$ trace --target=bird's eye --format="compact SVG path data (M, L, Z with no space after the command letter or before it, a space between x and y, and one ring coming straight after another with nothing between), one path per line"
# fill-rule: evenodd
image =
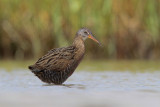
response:
M90 34L89 33L85 31L84 33L86 34Z

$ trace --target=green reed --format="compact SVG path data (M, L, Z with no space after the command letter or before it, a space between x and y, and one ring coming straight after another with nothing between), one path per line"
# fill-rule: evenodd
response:
M88 27L93 33L96 37L104 45L101 47L97 46L97 44L92 42L89 39L86 44L87 56L89 58L109 58L120 59L124 58L129 59L153 59L160 58L160 36L160 19L160 0L145 0L145 2L142 0L47 0L43 1L33 0L0 0L0 58L28 59L29 58L38 57L42 55L52 48L64 46L71 44L75 34L78 29L82 27Z

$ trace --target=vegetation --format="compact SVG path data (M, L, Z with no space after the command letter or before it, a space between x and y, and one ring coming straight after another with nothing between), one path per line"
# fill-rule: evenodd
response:
M103 45L103 47L100 47L95 43L89 40L86 44L87 58L100 58L123 59L121 58L130 59L155 59L160 58L160 5L160 0L97 0L46 0L42 1L34 0L0 0L0 58L29 59L39 57L45 53L52 48L60 47L68 45L72 43L75 34L78 29L82 27L88 27L93 33L96 37Z
M150 60L151 61L139 60L106 60L83 60L80 64L76 70L77 71L89 71L93 72L106 71L130 72L152 72L159 71L160 67L160 61ZM36 61L30 60L24 60L26 61L18 60L1 60L0 63L0 71L9 71L27 69L28 71L28 66L34 63Z

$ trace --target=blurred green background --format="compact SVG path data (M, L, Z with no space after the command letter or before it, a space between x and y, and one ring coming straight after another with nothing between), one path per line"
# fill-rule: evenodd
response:
M82 27L86 27L90 29L95 36L103 45L101 48L97 44L90 40L86 40L86 58L91 59L95 58L96 59L160 59L160 0L40 0L0 0L0 59L32 59L39 58L52 48L56 48L70 45L72 42L76 32Z

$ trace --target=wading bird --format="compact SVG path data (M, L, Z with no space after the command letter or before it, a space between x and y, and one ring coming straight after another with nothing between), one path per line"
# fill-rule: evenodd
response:
M77 67L81 61L83 57L85 52L85 48L84 41L88 38L89 38L100 44L99 41L94 38L90 30L86 28L82 28L77 32L74 40L72 45L67 47L57 48L51 50L45 55L38 60L35 64L28 67L32 72L33 73L42 81L46 83L60 84L61 84L66 81L68 77L70 77Z

